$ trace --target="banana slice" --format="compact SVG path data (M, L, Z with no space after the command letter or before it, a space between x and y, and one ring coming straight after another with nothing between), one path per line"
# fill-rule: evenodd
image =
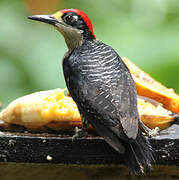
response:
M65 96L65 89L53 89L55 90L42 91L31 94L17 99L9 104L7 108L3 110L0 114L0 119L1 123L0 126L6 126L6 127L13 124L23 126L29 129L40 129L47 125L48 126L53 127L55 123L55 127L58 126L62 129L67 129L71 126L76 126L81 120L81 118L76 105L72 98L70 97Z
M173 124L179 124L179 115L175 114L168 110L161 106L163 105L151 99L144 97L138 97L138 109L140 117L142 121L148 128L153 129L156 127L159 127L161 131L162 130L165 129L169 127Z

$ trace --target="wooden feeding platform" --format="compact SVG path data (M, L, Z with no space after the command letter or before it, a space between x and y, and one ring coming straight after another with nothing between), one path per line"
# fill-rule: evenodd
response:
M71 135L63 134L64 135L43 133L31 133L25 132L21 133L13 132L0 132L0 162L1 169L0 176L4 179L12 179L8 176L16 177L15 176L19 175L18 180L25 176L30 179L35 175L34 179L54 179L56 178L69 179L73 177L72 179L113 179L121 177L128 177L130 175L126 167L124 166L123 157L109 146L103 139L102 137L94 136L89 136L86 138L80 138L72 141ZM149 139L152 145L156 155L155 156L156 160L153 173L142 178L158 179L173 178L179 179L179 126L174 125L166 130L162 131L159 136ZM131 180L137 177L131 176ZM8 170L9 174L6 173Z

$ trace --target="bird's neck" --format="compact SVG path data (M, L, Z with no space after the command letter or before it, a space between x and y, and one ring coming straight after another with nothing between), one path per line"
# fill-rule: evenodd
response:
M93 36L91 32L87 29L88 30L81 30L73 28L68 27L68 28L65 26L61 26L63 27L56 27L56 28L64 37L66 43L69 50L70 51L71 51L76 48L80 46L86 41L90 41L95 40L95 36Z
M82 33L80 30L76 30L70 29L67 31L62 30L64 29L56 29L61 32L64 37L66 43L69 50L70 51L71 51L79 46L81 46L82 45L84 41Z
M66 43L69 50L71 51L76 48L82 45L83 43L83 39L80 35L75 37L73 36L68 36L64 37Z

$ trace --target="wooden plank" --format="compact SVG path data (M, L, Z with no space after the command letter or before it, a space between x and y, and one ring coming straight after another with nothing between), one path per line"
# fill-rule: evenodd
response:
M179 166L153 166L154 170L151 172L143 176L132 176L129 171L127 167L122 165L115 165L117 166L111 165L75 165L43 164L32 164L12 163L0 163L0 170L1 168L0 174L1 180L57 180L127 180L125 179L134 180L179 180Z
M113 149L104 141L102 137L94 136L90 136L86 138L82 138L72 141L71 136L65 135L52 135L43 133L39 134L21 133L17 133L1 132L0 137L0 162L5 162L28 163L41 163L64 164L123 164L123 157ZM154 138L149 139L152 145L156 155L156 165L179 165L179 136L178 132L179 130L178 126L173 126L167 130L162 132L161 135Z

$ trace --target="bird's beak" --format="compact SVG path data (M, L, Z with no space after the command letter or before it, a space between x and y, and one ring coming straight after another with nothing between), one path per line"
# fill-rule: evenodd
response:
M59 24L59 20L57 20L61 17L62 13L61 12L57 12L57 13L50 15L36 15L30 16L27 18L34 20L39 21L50 24L55 26L58 22Z

